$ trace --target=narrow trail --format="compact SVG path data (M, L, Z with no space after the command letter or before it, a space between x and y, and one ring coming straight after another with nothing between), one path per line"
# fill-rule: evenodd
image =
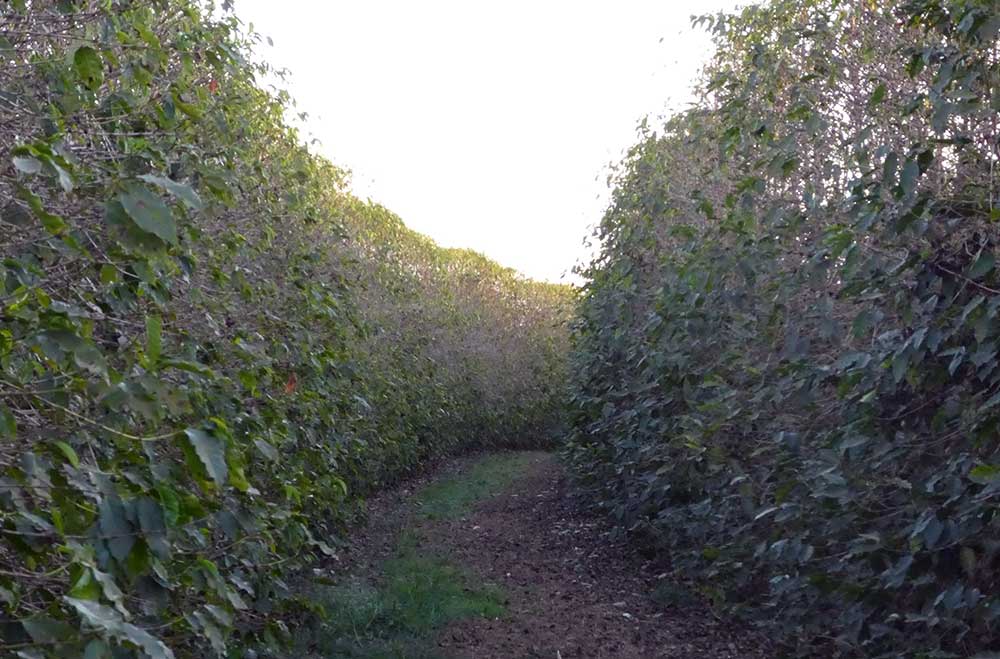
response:
M508 464L496 456L490 458L506 470L498 477L474 463L455 464L443 475L374 503L370 526L359 535L343 564L352 566L347 576L356 589L389 588L392 598L382 597L381 609L353 627L356 643L314 652L315 657L566 658L736 658L773 656L760 638L729 622L717 620L707 607L678 587L660 580L651 564L611 537L607 522L588 511L574 494L556 457L543 453L520 453ZM436 620L425 628L413 622L429 616ZM400 560L406 570L418 573L400 580ZM446 588L448 579L461 579L453 589ZM445 578L437 573L446 564Z

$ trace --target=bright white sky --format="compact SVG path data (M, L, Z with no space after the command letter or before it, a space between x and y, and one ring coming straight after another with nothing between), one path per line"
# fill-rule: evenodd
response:
M557 281L587 254L583 242L607 205L606 167L635 141L635 128L640 118L685 106L694 77L710 51L709 36L690 27L690 15L734 9L738 0L477 0L235 0L236 14L274 42L259 55L291 72L287 87L301 110L310 114L306 130L323 143L317 149L337 164L352 169L354 192L391 208L410 226L445 246L470 247L533 278Z

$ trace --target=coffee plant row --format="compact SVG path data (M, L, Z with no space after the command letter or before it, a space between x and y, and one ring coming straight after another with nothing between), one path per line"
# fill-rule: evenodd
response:
M887 657L984 657L1000 650L1000 367L1000 271L997 266L1000 189L998 126L1000 119L1000 6L993 0L772 0L733 14L698 19L712 30L717 48L699 83L697 103L659 128L641 127L639 141L616 172L613 201L596 234L603 249L589 270L572 344L573 435L567 452L579 476L616 520L721 608L744 615L783 643L788 656Z
M450 450L543 442L560 420L570 289L527 281L473 252L438 248L386 210L349 194L347 173L309 152L285 117L294 110L287 95L264 86L278 74L251 54L259 38L223 7L199 0L9 0L0 4L0 656L100 658L250 656L243 648L280 648L309 602L299 600L291 581L337 552L362 497ZM346 104L353 90L339 90Z

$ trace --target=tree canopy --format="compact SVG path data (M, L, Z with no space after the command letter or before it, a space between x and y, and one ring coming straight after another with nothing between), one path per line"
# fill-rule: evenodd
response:
M783 639L798 656L965 656L997 648L1000 457L997 439L1000 393L996 208L999 8L995 2L974 0L773 0L735 13L698 19L714 33L717 51L701 77L697 104L660 127L647 126L616 174L613 202L596 233L603 250L589 270L573 341L574 434L569 451L579 475L624 528L648 543L722 608L743 613Z
M224 7L197 0L17 0L0 7L0 602L0 653L32 657L204 656L206 649L236 657L248 646L281 646L296 616L312 607L289 586L289 578L335 552L363 497L445 452L484 446L539 445L549 440L561 417L567 318L573 293L568 287L531 282L471 251L440 248L385 209L350 195L348 174L310 151L285 118L294 108L286 93L267 91L262 82L273 72L251 54L257 39Z

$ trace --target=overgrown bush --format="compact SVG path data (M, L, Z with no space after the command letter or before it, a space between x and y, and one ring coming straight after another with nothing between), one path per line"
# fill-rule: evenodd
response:
M743 613L783 639L791 655L856 657L948 657L1000 650L1000 528L998 524L1000 391L996 206L1000 72L997 53L1000 6L987 0L774 0L735 14L708 18L718 49L705 72L696 105L655 132L647 128L618 173L612 204L598 230L603 252L589 269L573 345L574 435L568 451L578 474L622 526L657 549L679 574L694 576L718 606Z
M443 452L475 446L545 443L559 422L568 288L530 282L472 252L439 248L381 207L358 201L347 192L347 174L309 152L285 121L289 98L261 90L269 68L251 58L255 40L227 10L194 0L17 0L0 5L0 468L0 654L28 657L205 656L206 647L238 657L245 644L281 645L289 616L302 609L285 579L335 549L358 499Z

